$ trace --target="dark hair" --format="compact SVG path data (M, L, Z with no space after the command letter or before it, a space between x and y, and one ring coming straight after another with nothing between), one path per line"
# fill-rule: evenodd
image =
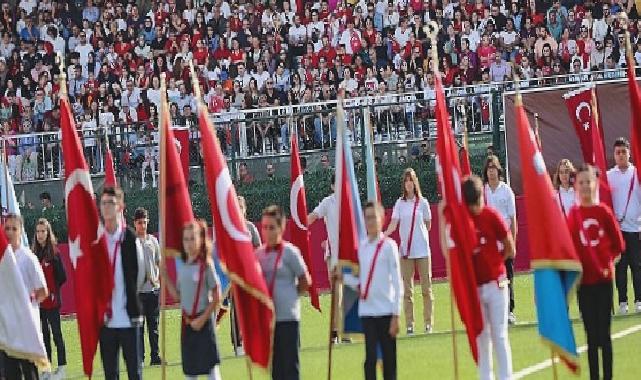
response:
M16 220L19 224L22 229L24 225L24 220L22 216L14 213L8 213L5 218L5 222L9 220Z
M134 213L134 220L147 219L148 219L148 212L145 208L141 207L140 207L136 209Z
M285 222L285 216L283 211L281 207L277 205L270 205L265 208L262 213L262 217L270 217L276 220L277 224L281 226L284 230Z
M51 196L49 192L42 192L39 196L40 200L47 200L51 201Z
M481 180L481 178L475 175L471 175L463 181L461 189L464 201L466 205L470 206L479 204L483 193L483 183Z
M382 205L379 201L367 201L364 206L363 208L363 212L365 212L365 210L372 208L379 213L379 214L384 215L384 209Z
M212 242L208 235L208 229L206 221L201 219L197 219L187 223L183 228L183 235L186 230L191 229L198 233L202 241L202 245L199 254L199 258L211 263ZM187 262L187 254L181 242L181 251L180 255L183 262Z
M499 160L497 156L495 155L488 155L488 156L485 163L482 175L483 177L483 182L488 182L487 172L488 170L490 165L495 166L498 171L499 178L503 177L503 170Z
M624 147L628 149L630 149L630 144L628 140L624 137L620 137L616 139L614 143L614 148L619 147Z
M335 185L336 179L336 174L334 173L332 173L330 177L330 186L333 185Z
M583 172L588 172L588 173L593 175L595 178L599 178L600 174L600 172L598 168L597 167L587 163L583 163L576 171L576 175Z
M32 250L39 260L52 261L57 254L58 256L57 244L57 240L53 231L50 223L47 219L43 218L39 218L36 223L36 232L34 232L34 237L33 241ZM47 230L47 235L46 240L44 246L40 245L36 236L37 228L40 225L44 226Z
M117 200L122 202L124 199L124 193L122 189L118 187L104 187L102 192L101 194L101 198L106 195L116 197Z

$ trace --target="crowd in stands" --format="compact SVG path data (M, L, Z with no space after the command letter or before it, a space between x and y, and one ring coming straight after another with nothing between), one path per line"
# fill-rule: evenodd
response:
M530 0L526 1L450 0L183 0L11 0L2 2L0 12L0 118L3 133L27 136L12 140L11 172L27 179L41 177L44 170L35 169L24 174L23 163L37 161L38 155L30 142L33 132L58 131L60 114L57 106L60 89L60 74L55 56L59 54L65 57L69 94L79 128L90 130L116 123L129 123L144 131L153 131L160 102L160 76L165 73L173 123L190 125L196 107L188 63L194 61L204 99L211 113L222 114L279 105L295 105L336 99L338 93L346 98L391 94L408 94L410 103L383 107L375 114L376 120L393 120L415 133L414 117L421 120L431 116L434 96L431 51L436 48L445 86L483 85L511 80L515 72L535 86L541 78L625 67L625 36L621 14L627 14L632 47L637 64L641 63L641 22L638 18L639 0ZM278 151L286 148L290 132L284 120L248 128L249 154L265 153L265 147ZM329 113L300 119L300 133L304 148L324 148L335 136L335 125ZM430 20L439 24L437 46L428 37ZM471 110L487 119L482 101ZM230 131L219 130L222 143L231 141ZM55 143L43 149L55 156ZM96 145L95 138L84 143Z

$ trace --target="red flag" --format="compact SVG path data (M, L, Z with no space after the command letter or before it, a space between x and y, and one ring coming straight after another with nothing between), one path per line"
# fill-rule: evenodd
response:
M462 175L463 177L468 176L472 174L470 161L469 160L469 155L466 146L462 146L459 152L460 160Z
M177 152L179 156L183 174L187 183L190 177L189 167L189 163L190 145L189 138L190 132L189 128L171 128L174 136L174 144L176 147Z
M273 303L270 296L259 264L255 256L249 233L238 206L236 192L217 138L216 138L205 107L200 103L198 113L206 181L216 238L217 251L220 255L221 262L233 282L234 300L245 351L253 363L267 369L270 365L275 317Z
M291 177L290 206L291 218L289 222L291 243L299 248L310 273L312 274L312 283L309 291L312 305L320 312L320 306L317 285L316 272L313 268L309 244L309 232L306 226L308 225L307 216L307 208L303 175L301 168L297 137L292 135L291 142Z
M105 269L110 267L105 239L98 236L99 217L92 183L76 128L67 97L62 97L60 101L62 144L65 172L65 195L68 230L68 239L70 247L70 256L74 269L76 311L79 330L84 373L91 378L93 367L93 360L96 352L100 329L102 328L105 314L110 303L114 284L110 271Z
M468 210L461 198L461 171L457 154L457 150L450 124L440 73L436 72L435 78L437 133L437 149L441 192L445 206L444 211L450 268L450 278L451 284L461 319L465 326L470 347L474 359L478 364L478 355L477 338L483 330L483 323L476 279L472 259L472 253L477 244L476 231Z
M117 187L117 181L115 175L114 165L111 150L107 146L105 156L105 176L104 187Z
M636 166L641 165L641 96L636 79L635 66L636 64L634 58L632 57L630 48L628 44L627 51L627 72L630 103L631 115L631 125L630 132L632 156L632 160ZM637 175L638 180L641 182L641 178Z
M183 172L183 165L178 151L179 147L170 123L169 107L165 96L161 95L160 127L161 131L161 154L160 158L161 170L161 177L160 197L164 202L164 210L162 210L161 219L163 235L163 247L174 252L182 250L182 229L186 224L194 219L191 202L185 176ZM188 146L182 148L188 149Z
M516 122L518 130L525 205L528 221L528 234L530 245L530 256L535 273L535 290L537 294L537 312L539 319L539 332L544 339L569 367L573 371L577 371L576 352L565 351L562 345L554 342L554 338L561 342L571 342L569 346L575 347L571 325L562 323L562 320L569 321L567 314L568 300L572 293L571 289L576 286L580 277L581 267L580 261L575 249L566 220L555 198L555 193L542 155L539 150L535 135L531 128L520 97L518 93L515 104ZM551 278L540 276L537 270L553 269L563 271L565 275L559 275ZM551 287L553 278L559 280L556 287ZM550 302L555 299L561 301L551 306ZM538 293L542 289L548 290L542 292L545 297ZM549 323L551 319L556 319L556 323ZM558 288L559 292L551 291ZM565 325L566 329L558 328Z
M602 175L599 176L599 197L600 201L612 207L611 191L605 174L607 171L607 164L605 153L603 134L600 121L596 96L594 87L589 87L566 93L564 97L569 114L580 142L584 161L592 165L597 167Z

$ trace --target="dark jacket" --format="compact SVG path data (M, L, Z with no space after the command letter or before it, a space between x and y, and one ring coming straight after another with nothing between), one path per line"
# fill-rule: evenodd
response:
M123 275L125 283L125 292L127 300L126 309L130 319L135 320L140 319L142 309L138 294L139 260L136 243L137 238L132 228L126 228L124 237L122 243L121 248Z

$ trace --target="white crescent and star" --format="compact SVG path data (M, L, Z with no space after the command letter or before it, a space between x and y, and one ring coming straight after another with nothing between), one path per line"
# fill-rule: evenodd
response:
M604 233L603 229L599 225L598 221L592 218L588 218L583 221L583 228L580 232L580 240L584 246L588 246L594 247L598 246L601 237L603 237ZM587 238L584 234L584 231L586 231L592 226L596 226L598 229L598 237L588 242Z
M304 183L303 176L300 174L292 184L290 192L290 205L291 215L292 219L299 229L304 230L308 230L302 223L300 219L298 207L298 200L300 192L304 187Z
M584 121L581 117L581 110L585 107L588 111L588 120L591 116L591 108L590 104L584 101L580 102L575 111L575 116L577 120L578 121L582 123L583 123L584 128L586 131L588 130L590 125L589 121L588 121Z
M88 169L75 169L68 177L65 183L65 200L68 205L68 198L71 192L77 185L82 186L89 195L93 198L95 197L93 187L89 173Z
M73 265L74 269L76 269L78 260L83 254L80 244L80 237L79 235L75 238L77 239L72 239L70 240L69 249L69 253L71 261Z
M216 198L219 208L222 225L233 240L244 242L250 242L251 238L247 232L245 231L238 230L234 224L230 216L228 206L228 201L232 188L232 184L228 169L229 168L224 168L219 174L217 178L215 187L216 191Z

